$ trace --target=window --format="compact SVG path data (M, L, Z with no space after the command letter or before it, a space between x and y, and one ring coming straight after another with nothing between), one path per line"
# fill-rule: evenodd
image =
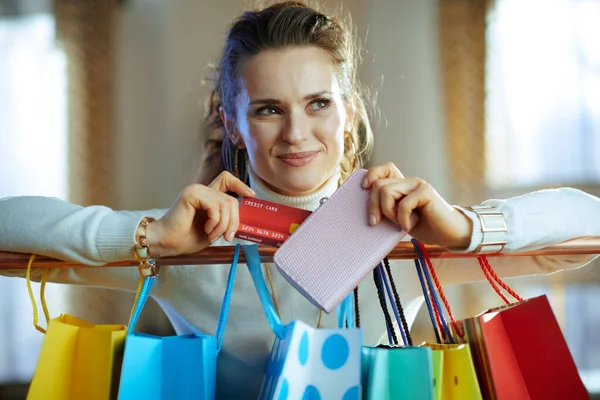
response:
M0 197L20 195L40 195L67 198L67 123L66 60L64 54L55 46L54 18L46 13L25 17L0 19L0 113ZM0 277L0 321L0 382L28 382L32 375L43 336L33 329L31 308L24 280ZM60 310L60 287L48 287L47 298L52 310ZM34 293L39 293L39 285L34 284Z
M584 186L596 195L600 194L600 46L597 41L600 36L600 3L596 0L496 0L488 17L486 79L486 159L487 163L486 182L494 195L500 197L526 191L533 187L556 186ZM600 293L599 259L594 264L580 270L562 274L553 285L552 277L540 278L538 282L530 285L526 292L547 293L583 380L590 392L600 394L600 340L595 333L600 325L600 315L596 310Z
M497 0L488 20L486 159L488 163L486 181L491 188L556 184L600 184L600 47L597 42L600 37L600 2L592 0Z

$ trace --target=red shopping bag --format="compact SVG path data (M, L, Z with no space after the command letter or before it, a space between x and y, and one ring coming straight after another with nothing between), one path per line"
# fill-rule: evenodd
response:
M516 295L518 302L487 311L475 317L463 321L467 340L471 345L473 358L484 398L504 400L533 399L589 399L589 395L581 379L576 366L546 295L523 300ZM496 290L501 281L493 272L486 259L480 257L480 263L484 272Z
M501 400L540 399L589 399L589 395L581 379L576 366L546 295L524 300L502 281L495 273L485 257L477 257L486 278L506 304L455 324L454 317L449 314L453 329L446 330L447 334L454 336L459 340L470 344L472 357L483 398ZM423 245L419 245L420 249L431 271L434 271ZM510 302L501 289L516 299L515 303Z

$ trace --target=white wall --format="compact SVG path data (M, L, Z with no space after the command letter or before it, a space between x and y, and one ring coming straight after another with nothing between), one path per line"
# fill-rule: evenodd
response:
M374 162L393 161L406 176L418 176L428 181L443 195L447 192L447 175L443 120L441 78L439 65L438 44L437 9L435 0L371 0L370 26L367 47L371 54L372 63L369 77L372 85L380 87L378 103L382 118L376 129L376 138Z

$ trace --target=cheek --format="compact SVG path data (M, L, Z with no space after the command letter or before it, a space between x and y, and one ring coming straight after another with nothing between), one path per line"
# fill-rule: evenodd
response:
M320 141L324 143L328 147L330 152L332 151L343 152L344 142L344 122L343 117L338 114L332 114L320 120L315 130L319 133Z
M260 121L246 120L246 125L244 130L241 134L248 151L249 156L252 160L255 157L268 156L272 148L276 145L281 128L275 121Z

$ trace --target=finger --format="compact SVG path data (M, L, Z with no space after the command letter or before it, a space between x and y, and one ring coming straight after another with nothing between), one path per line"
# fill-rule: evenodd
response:
M380 199L381 195L380 191L385 185L393 182L393 179L380 179L374 183L371 189L371 192L368 209L369 215L369 224L372 226L376 225L381 219L382 212L381 207L381 203Z
M252 197L256 194L252 189L239 179L230 173L226 171L224 171L207 186L213 189L224 193L229 192L233 192L243 197Z
M239 228L239 205L237 200L232 198L230 201L231 202L230 207L229 224L226 231L225 236L226 240L230 242L233 240L235 234Z
M230 209L228 201L221 201L219 209L220 214L220 218L218 223L212 231L208 235L209 241L213 242L225 234L227 229L229 225Z
M387 163L369 168L362 183L363 188L369 188L376 181L380 179L393 178L400 179L405 177L393 163L389 162Z
M417 178L411 178L409 179L393 180L389 183L384 184L379 191L380 191L380 206L383 216L398 224L397 215L397 203L402 200L403 197L408 195L419 188L422 181Z
M209 207L205 210L207 214L207 220L205 224L204 230L208 237L218 224L220 220L220 208L218 204L214 204L213 206Z
M425 185L420 185L416 189L402 198L397 205L397 211L396 220L401 227L407 232L410 232L418 223L420 218L415 211L428 205L431 199L431 197Z

